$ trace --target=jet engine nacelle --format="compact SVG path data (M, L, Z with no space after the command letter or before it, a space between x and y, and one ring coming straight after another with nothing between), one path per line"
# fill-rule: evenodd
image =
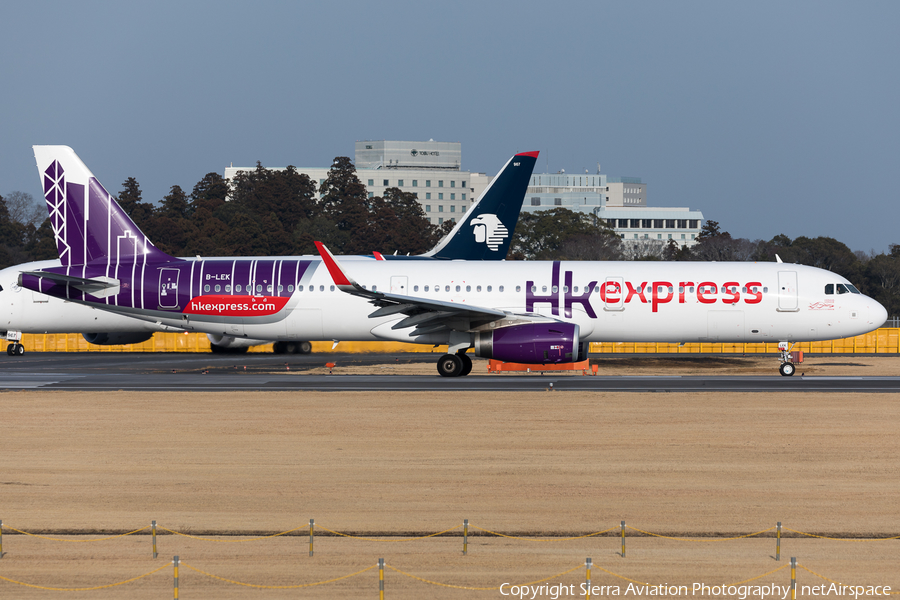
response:
M579 342L579 328L577 324L552 322L535 322L522 324L481 332L475 333L475 355L479 357L526 364L549 364L574 362L588 358L586 345Z
M226 335L206 334L211 344L211 351L214 353L225 353L246 352L250 347L259 345L272 344L271 340L263 340L244 338L240 338Z
M83 337L88 343L96 345L125 345L141 343L148 340L152 337L153 332L102 332L98 333L82 333Z

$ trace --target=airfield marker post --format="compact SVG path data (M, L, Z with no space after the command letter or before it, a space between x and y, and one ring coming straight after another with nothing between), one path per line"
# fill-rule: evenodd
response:
M592 560L589 556L586 559L586 600L590 600L591 580L591 572Z
M314 530L314 519L310 519L309 526L309 556L311 557L313 556Z
M152 556L155 560L158 556L157 550L156 527L157 523L156 520L152 520L151 523L152 545Z
M796 557L791 557L791 600L796 600Z
M378 559L379 573L379 599L384 600L384 561L383 557Z
M621 555L623 558L626 556L625 543L625 522L624 519L621 523Z
M464 544L463 545L463 556L467 555L467 548L468 526L468 519L464 519L463 540Z
M179 579L178 574L179 558L178 554L173 557L174 573L174 600L178 600L179 592Z
M781 536L782 526L781 522L777 522L776 535L776 555L775 560L780 562L780 554Z
M2 546L2 519L0 519L0 558L1 560L3 555Z

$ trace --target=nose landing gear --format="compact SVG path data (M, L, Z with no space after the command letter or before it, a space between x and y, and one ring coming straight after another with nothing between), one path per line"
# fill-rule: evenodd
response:
M780 374L783 376L791 376L795 373L796 369L790 350L793 346L786 342L779 342L780 358L781 363L779 369Z
M24 346L19 343L9 343L7 349L7 354L10 356L20 356L24 355L25 351Z

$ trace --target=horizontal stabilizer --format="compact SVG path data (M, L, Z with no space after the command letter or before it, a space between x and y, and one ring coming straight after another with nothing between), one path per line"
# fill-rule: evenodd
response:
M58 284L71 286L83 292L99 298L115 295L119 293L120 283L118 279L103 277L88 278L65 275L51 272L41 271L25 271L20 274L20 280L22 275L29 275L52 281Z

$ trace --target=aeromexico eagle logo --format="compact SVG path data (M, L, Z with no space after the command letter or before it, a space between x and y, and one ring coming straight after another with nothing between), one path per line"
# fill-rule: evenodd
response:
M502 241L510 236L505 226L495 214L483 214L471 220L470 224L474 228L473 233L477 243L485 243L491 251L497 251Z

